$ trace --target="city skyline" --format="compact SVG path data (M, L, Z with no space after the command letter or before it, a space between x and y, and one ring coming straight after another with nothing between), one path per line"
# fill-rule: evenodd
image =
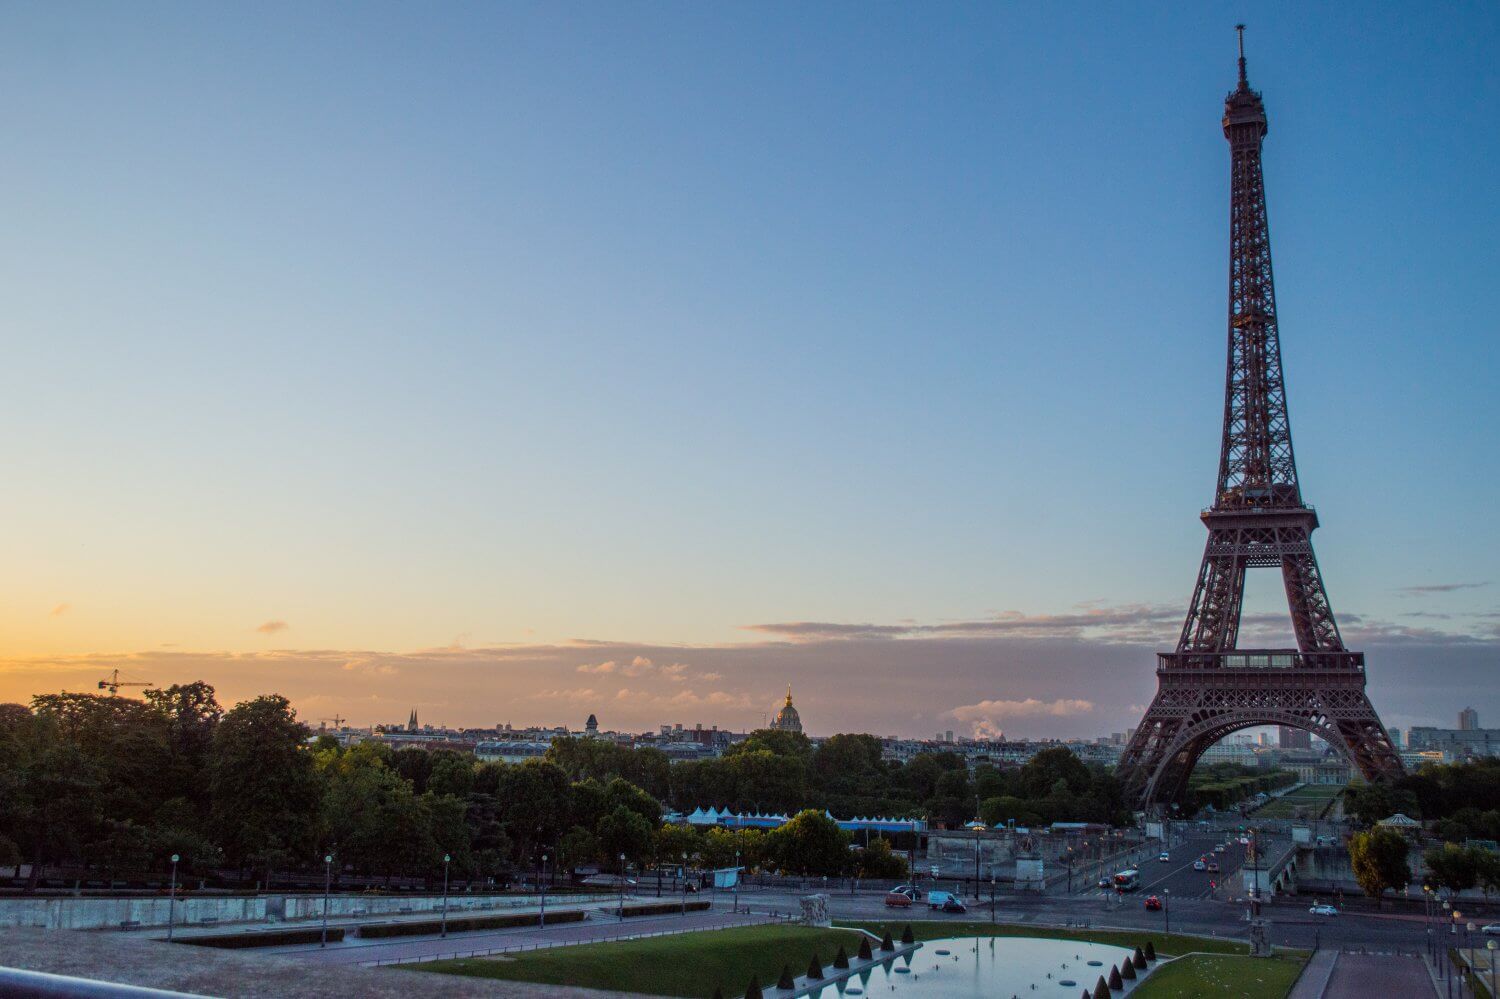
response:
M232 699L277 689L308 717L394 720L412 706L450 725L577 721L593 711L636 729L673 721L748 728L792 681L811 732L1102 734L1132 725L1151 694L1155 651L1172 646L1202 538L1195 512L1210 499L1224 345L1223 200L1227 178L1216 104L1233 82L1233 40L1218 16L1181 14L1158 22L1078 14L1063 33L1020 12L954 11L951 24L829 7L801 23L808 51L789 44L785 11L736 16L672 7L617 25L540 23L513 11L476 12L437 29L394 9L327 65L325 41L347 26L336 14L279 9L277 28L308 32L308 48L262 49L268 21L182 17L160 36L128 21L69 26L36 7L9 10L9 59L3 73L30 98L5 112L22 146L0 172L23 205L28 245L8 251L19 351L11 372L12 565L0 594L0 701L93 684L113 666L162 684L206 678ZM1495 28L1495 12L1380 20L1259 10L1247 43L1275 132L1266 157L1290 395L1306 491L1326 514L1319 544L1348 642L1368 655L1371 696L1391 727L1447 723L1464 704L1493 717L1500 614L1492 572L1500 540L1488 511L1496 477L1479 408L1494 389L1495 345L1484 322L1500 201L1484 180L1497 142L1482 118L1497 79L1477 40ZM1245 623L1269 644L1290 632L1274 579L1252 581ZM67 169L108 156L115 169L79 188ZM418 29L424 46L385 62L385 48ZM142 107L192 78L194 97ZM758 68L759 46L778 51L778 79ZM208 38L219 66L192 54Z

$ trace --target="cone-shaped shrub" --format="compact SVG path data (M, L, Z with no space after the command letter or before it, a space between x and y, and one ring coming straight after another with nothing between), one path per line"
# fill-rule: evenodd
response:
M1145 969L1147 965L1146 959L1141 949L1138 947L1134 950L1133 959L1134 967L1139 970Z
M1082 999L1091 999L1091 992L1087 989L1082 990Z
M907 924L904 929L903 934L901 939L903 944L910 944L914 942L914 934L909 924Z
M1145 946L1144 955L1147 961L1154 962L1157 958L1153 943L1152 941L1148 940Z
M844 947L840 945L832 966L837 969L848 969L850 965L848 956Z
M777 988L783 990L795 989L795 981L790 969L789 965L784 965L777 983Z
M753 974L745 993L745 999L763 999L763 992L758 980L758 976Z
M818 956L815 952L812 956L808 965L807 974L810 980L821 980L824 976L824 972Z
M1102 974L1098 979L1093 994L1093 999L1111 999L1111 992Z
M1119 968L1122 978L1128 980L1135 980L1137 977L1132 958L1128 956L1120 965Z
M873 956L868 937L862 934L858 955L861 960L872 960Z
M1122 990L1124 986L1122 976L1117 966L1113 966L1107 982L1112 990Z
M888 929L884 934L879 948L884 951L893 951L895 947L894 942Z

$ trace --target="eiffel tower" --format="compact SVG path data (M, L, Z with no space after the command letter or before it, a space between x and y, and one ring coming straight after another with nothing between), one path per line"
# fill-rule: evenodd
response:
M1243 25L1239 25L1239 84L1226 98L1222 126L1231 150L1230 262L1227 377L1221 454L1214 505L1200 515L1210 534L1190 606L1175 652L1158 653L1158 691L1122 757L1119 770L1127 788L1149 812L1181 799L1193 768L1205 750L1230 733L1254 725L1280 725L1306 730L1341 751L1368 780L1400 776L1403 766L1367 695L1363 653L1346 650L1328 598L1309 536L1320 525L1315 509L1303 501L1298 483L1282 372L1261 154L1268 123L1261 95L1249 88L1244 54ZM1238 649L1237 642L1247 568L1280 568L1297 643L1297 649Z

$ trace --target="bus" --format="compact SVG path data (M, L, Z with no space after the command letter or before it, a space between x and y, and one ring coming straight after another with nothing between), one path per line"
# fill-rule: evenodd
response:
M1120 871L1114 875L1113 880L1116 892L1131 892L1137 890L1140 886L1139 870L1133 868Z

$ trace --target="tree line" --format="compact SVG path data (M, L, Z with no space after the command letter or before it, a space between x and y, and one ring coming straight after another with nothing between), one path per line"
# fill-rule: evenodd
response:
M758 731L717 759L672 763L660 751L586 738L558 739L544 758L512 766L445 749L393 748L375 739L344 747L331 736L314 737L283 696L266 694L224 710L210 685L199 682L146 691L144 699L68 693L37 696L30 705L0 704L0 865L30 864L32 885L46 867L82 870L110 879L162 868L175 853L185 876L227 872L268 884L280 873L321 870L323 855L337 856L337 871L384 879L441 877L445 855L453 878L504 878L536 869L545 853L552 871L596 864L605 870L659 864L743 865L799 874L898 877L907 869L899 849L878 835L856 844L825 815L923 817L933 824L958 826L978 815L987 822L1126 821L1129 817L1116 778L1061 748L1045 751L1018 769L979 766L972 775L957 753L922 754L903 764L882 759L879 739L866 735L836 735L815 748L802 734ZM779 830L696 829L663 823L663 812L711 806L795 815Z

